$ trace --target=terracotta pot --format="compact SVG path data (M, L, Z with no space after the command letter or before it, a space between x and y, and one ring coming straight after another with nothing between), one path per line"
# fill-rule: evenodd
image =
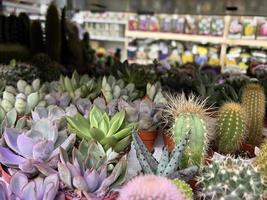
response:
M4 170L1 164L0 165L0 174L3 179L8 183L9 183L11 179L11 175L9 175L9 173L5 171L5 168Z
M24 115L17 115L17 120L18 120L24 117L29 120L33 119L32 118L31 113L30 114Z
M162 134L163 138L163 139L165 146L167 146L169 152L172 152L173 148L174 150L175 143L173 139L170 134L164 133L166 134Z
M142 130L137 131L139 132L139 135L141 139L144 143L147 148L150 152L153 150L155 141L157 137L158 133L158 131L156 130L150 131Z

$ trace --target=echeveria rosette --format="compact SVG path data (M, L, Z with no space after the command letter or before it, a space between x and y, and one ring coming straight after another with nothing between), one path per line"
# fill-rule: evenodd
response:
M7 186L4 182L0 181L0 199L3 200L53 200L55 199L58 192L59 186L59 179L57 174L54 174L49 176L44 179L40 177L38 177L30 181L29 181L27 176L22 173L18 172L13 175L10 182L9 186Z
M127 171L127 160L126 156L123 156L110 173L108 169L108 162L106 157L99 158L92 149L93 147L90 145L89 149L83 148L83 143L80 147L80 151L73 149L72 160L69 160L67 152L61 149L60 160L58 164L58 169L60 180L69 188L73 189L77 189L83 192L87 199L92 199L99 200L103 198L112 189L124 183ZM85 151L88 150L86 155L82 155L81 151Z
M74 144L76 138L74 134L70 135L65 141L60 144L57 143L57 138L53 137L44 138L38 137L38 133L34 131L35 135L28 135L23 133L19 130L11 128L6 128L3 136L7 147L0 146L0 163L12 168L19 168L22 172L30 174L35 174L39 170L45 173L49 173L45 171L47 170L46 164L54 168L56 167L55 160L58 156L60 147L67 150L71 148Z

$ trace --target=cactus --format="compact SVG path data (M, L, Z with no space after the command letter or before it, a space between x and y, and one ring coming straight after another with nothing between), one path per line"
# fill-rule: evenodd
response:
M205 107L206 100L203 101L196 97L192 95L187 99L184 93L179 96L169 96L167 107L165 111L165 116L166 124L173 123L172 127L170 131L174 140L176 144L179 143L182 138L184 138L186 133L191 132L189 143L184 153L180 168L184 168L190 165L201 165L203 162L207 147L208 141L208 134L206 118L208 113Z
M221 152L225 154L229 154L234 153L238 150L244 137L245 127L245 117L244 112L240 104L236 103L226 103L220 108L217 123L216 139L217 145L219 152Z
M142 170L145 174L153 174L161 176L164 176L168 178L179 178L187 181L189 180L194 176L198 169L196 166L193 166L182 170L178 170L178 166L182 157L182 154L188 142L188 137L189 139L190 134L186 135L184 139L182 140L181 140L180 144L175 147L170 157L169 153L167 148L164 148L160 162L157 161L153 156L147 149L142 141L138 135L137 132L133 132L133 140L136 151L137 157L141 166Z
M266 179L267 177L267 140L265 140L265 141L260 147L260 153L257 155L255 160L253 164L260 172Z
M242 104L245 110L247 118L246 121L248 133L247 134L247 139L248 143L257 145L261 142L262 138L262 134L263 126L265 111L265 97L264 90L261 85L260 85L256 83L251 83L246 86L243 92L242 97Z
M204 167L201 178L199 176L199 182L202 186L201 196L205 199L232 199L256 200L263 199L267 187L266 183L257 170L250 164L245 163L239 159L234 159L228 156L225 160L221 161L216 160L208 166Z
M34 20L31 25L30 34L31 50L34 54L43 52L44 48L43 33L43 32L40 21L38 20Z
M190 186L190 185L183 181L178 179L174 179L173 181L172 179L172 183L184 194L187 199L193 199L193 192L191 187Z
M171 183L167 178L153 175L147 175L143 176L140 176L136 177L125 185L120 191L120 194L118 200L142 200L147 199L156 200L185 200L185 199L182 193L178 190L176 186Z
M52 2L48 8L46 18L46 26L45 30L46 36L46 51L47 53L50 57L52 59L55 61L59 61L60 60L61 44L61 30L60 26L59 15L56 5L53 3Z

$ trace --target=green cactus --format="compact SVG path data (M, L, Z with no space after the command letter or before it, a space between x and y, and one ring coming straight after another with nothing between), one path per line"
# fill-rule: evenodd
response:
M193 192L191 187L190 186L190 185L183 181L178 179L174 179L173 181L172 179L172 182L185 196L188 200L191 199L193 199Z
M54 3L51 3L49 7L48 8L46 18L46 26L45 30L46 36L46 51L50 58L56 61L58 61L60 60L61 48L61 32L58 9Z
M174 149L170 156L168 150L165 146L159 163L147 149L142 141L135 130L132 134L134 146L135 146L136 154L144 174L153 174L173 179L174 178L178 178L187 181L191 179L194 176L198 169L198 167L194 166L189 167L185 169L179 170L178 169L182 156L182 154L187 145L189 136L189 132L180 142Z
M206 150L208 142L208 131L206 127L207 125L206 121L207 113L205 109L205 105L206 101L201 100L192 95L187 99L184 93L181 95L176 97L171 95L168 100L167 109L165 110L165 114L166 123L169 124L170 122L173 123L172 127L170 131L173 137L176 144L183 138L184 138L186 133L190 131L191 133L189 143L184 153L183 158L181 163L181 167L183 168L193 164L194 165L200 165L203 163Z
M246 114L246 121L248 133L247 134L247 139L246 141L251 144L257 145L261 143L262 139L262 133L264 120L265 112L265 97L264 90L261 85L260 85L256 83L249 83L245 88L242 95L242 105L245 110Z
M206 199L218 199L241 200L256 200L265 199L265 192L267 188L266 182L261 176L259 172L250 164L245 163L239 159L234 159L228 156L224 161L220 161L216 160L208 166L205 166L202 172L202 176L199 178L199 182L202 186L202 191L199 193Z
M236 103L226 103L220 108L217 121L216 140L218 150L222 153L227 154L235 153L239 148L243 139L244 139L245 127L245 117L244 112L240 104Z
M43 32L40 21L39 20L35 20L31 23L30 36L31 48L31 52L35 54L43 52L44 48L43 33Z

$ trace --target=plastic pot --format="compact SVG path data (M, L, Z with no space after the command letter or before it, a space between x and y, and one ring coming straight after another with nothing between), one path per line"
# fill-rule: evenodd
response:
M11 175L7 172L5 170L0 163L0 174L3 179L8 183L10 183L11 177Z
M175 143L171 135L167 133L163 134L162 133L163 139L165 146L167 146L169 152L172 152L173 148L174 150Z
M152 151L154 147L155 141L158 135L158 131L156 130L149 131L145 130L139 130L138 132L141 140L142 140L145 145L150 152Z
M256 146L251 144L243 143L242 143L240 147L240 151L241 153L245 153L251 158L255 157L256 156L255 154L255 150Z

